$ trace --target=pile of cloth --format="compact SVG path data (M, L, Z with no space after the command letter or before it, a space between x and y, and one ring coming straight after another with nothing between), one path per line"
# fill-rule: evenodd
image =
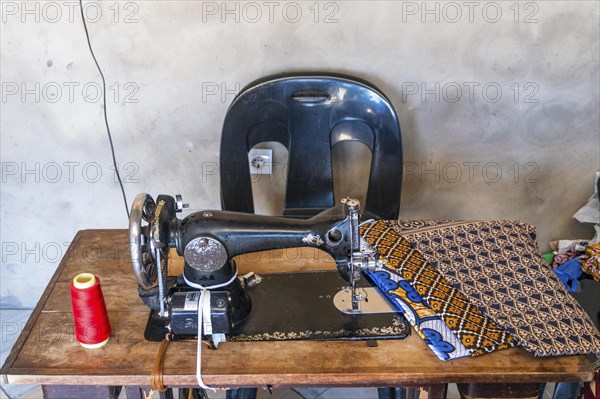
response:
M386 221L378 220L361 223L360 233L364 243L378 253L385 269L366 273L403 314L440 360L448 360L466 356L475 356L519 345L538 356L585 354L591 353L600 355L600 333L586 313L553 273L539 251L534 227L521 221Z
M550 246L553 251L543 255L546 260L552 267L561 281L569 291L576 291L582 278L591 278L600 282L600 203L598 193L600 189L600 171L595 174L594 194L589 199L586 205L577 211L573 217L582 223L594 223L595 235L590 241L582 240L560 240L550 242Z
M521 346L537 356L592 354L600 357L600 333L588 315L570 294L548 265L556 260L557 270L572 261L578 262L579 268L598 278L600 255L600 219L595 239L588 242L576 241L558 249L551 259L543 257L537 245L535 227L520 221L456 221L452 220L400 221L368 220L361 224L360 233L363 245L377 252L384 265L383 270L367 272L367 275L405 316L418 334L442 361L468 356L476 356L515 346ZM590 215L595 218L594 208L599 211L597 190Z
M572 292L576 292L581 280L585 278L591 278L600 282L600 243L587 242L582 240L560 240L550 242L550 246L553 251L543 255L547 262L551 265L558 277L568 290Z

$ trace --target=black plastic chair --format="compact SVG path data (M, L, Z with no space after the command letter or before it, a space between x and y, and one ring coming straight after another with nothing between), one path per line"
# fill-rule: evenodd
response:
M372 151L372 158L369 182L364 210L383 219L398 219L402 178L402 150L400 129L394 108L382 92L369 83L350 76L326 73L299 74L270 76L251 83L237 95L227 112L222 132L220 155L221 201L223 210L254 213L253 197L248 162L248 152L258 143L269 141L279 142L287 148L289 157L284 216L305 218L312 216L334 205L332 147L341 142L350 140L364 143Z
M223 210L254 213L254 206L247 153L258 143L270 141L279 142L288 149L289 161L283 216L305 218L310 217L334 205L332 149L338 143L349 140L362 142L371 150L372 158L368 189L364 211L383 219L398 219L402 179L402 149L400 128L394 108L382 92L368 82L349 76L327 73L304 73L269 76L251 83L236 96L227 112L222 132L220 155L221 201ZM251 399L256 397L256 388L227 390L227 399ZM391 397L387 389L379 389L379 397Z

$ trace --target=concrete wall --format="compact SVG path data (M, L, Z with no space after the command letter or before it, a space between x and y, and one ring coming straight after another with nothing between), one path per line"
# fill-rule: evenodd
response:
M380 1L266 2L135 1L85 2L92 42L109 84L108 111L117 155L130 203L138 192L182 194L194 209L220 207L218 175L212 173L218 160L220 131L225 112L236 91L255 78L286 71L322 70L349 73L371 81L387 94L397 110L403 132L406 163L401 218L518 218L537 225L541 247L554 238L589 238L594 234L591 226L581 226L571 217L593 192L592 175L599 166L599 9L596 1L475 2L465 3ZM76 2L25 2L2 1L2 101L1 142L2 172L2 226L1 307L28 308L33 306L77 230L93 228L126 228L127 221L113 171L97 88L100 80L87 48ZM278 194L261 196L260 211L271 212L281 203L282 181L279 169L277 181L256 183L265 190L274 185ZM342 156L339 162L360 172L364 165ZM285 153L278 148L275 161L285 164ZM345 183L348 191L360 191L360 185ZM356 159L365 159L364 151L355 148Z

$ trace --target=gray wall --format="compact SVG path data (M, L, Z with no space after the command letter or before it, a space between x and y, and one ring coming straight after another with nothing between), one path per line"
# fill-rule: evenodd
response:
M220 207L218 174L213 173L218 157L221 124L227 108L238 88L261 76L286 71L321 70L353 74L373 82L388 95L397 110L403 132L406 165L401 218L518 218L537 225L541 248L552 238L590 238L594 231L571 218L592 193L593 172L599 167L599 14L597 1L571 1L503 2L446 3L440 2L356 1L279 3L227 3L233 14L224 13L222 2L162 1L104 1L86 7L93 45L110 85L108 110L117 154L129 201L139 192L182 194L194 209ZM1 307L33 307L76 231L91 228L125 228L127 223L119 189L114 179L100 102L96 97L99 77L88 51L77 7L68 2L27 3L31 13L27 13L22 2L2 1L2 119L1 124L2 190L2 226ZM261 195L259 210L272 213L281 202L281 168L276 167L276 180L256 182L265 190L274 185L276 195ZM365 171L362 161L350 164L348 155L340 157L341 170ZM362 188L339 177L338 196ZM278 148L275 161L285 163L285 152ZM364 150L354 148L355 159L365 160Z

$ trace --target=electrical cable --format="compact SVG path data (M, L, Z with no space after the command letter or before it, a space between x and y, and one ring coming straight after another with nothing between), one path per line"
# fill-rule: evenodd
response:
M83 0L79 0L82 21L89 49L96 66L101 77L102 83L103 111L105 124L110 145L114 169L122 194L128 219L129 219L129 210L128 203L122 180L118 169L113 142L108 120L107 113L106 88L106 80L98 62L92 47L83 9Z

